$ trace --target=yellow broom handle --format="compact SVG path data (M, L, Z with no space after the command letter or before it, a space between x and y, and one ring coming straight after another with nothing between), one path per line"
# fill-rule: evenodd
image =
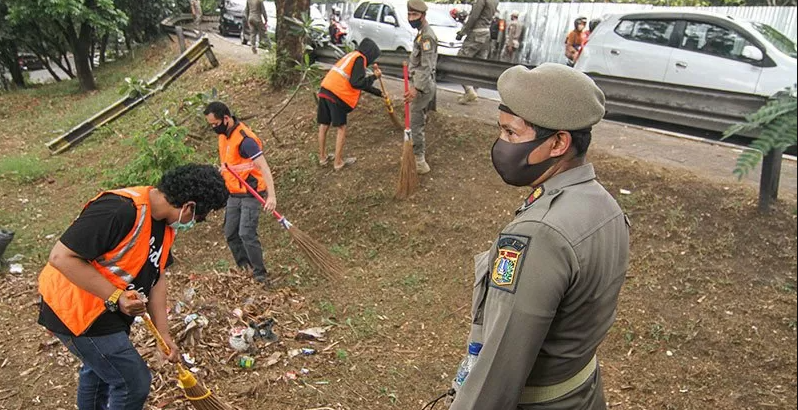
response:
M390 98L386 90L384 83L382 79L382 75L378 79L380 84L383 97L389 112L393 113L394 109L391 102ZM373 66L378 69L377 63Z
M171 350L169 346L168 346L157 328L148 313L145 313L142 317L147 327L153 335L156 340L157 344L162 351L168 356L171 354ZM138 299L138 292L132 291L128 291L124 293L128 298L133 299Z
M147 327L154 336L159 347L168 357L171 353L171 348L168 346L153 322L149 314L145 313L142 317Z

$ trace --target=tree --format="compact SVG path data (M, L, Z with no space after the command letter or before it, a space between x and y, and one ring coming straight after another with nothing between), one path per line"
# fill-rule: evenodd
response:
M7 0L9 7L9 21L16 25L37 25L41 27L52 27L55 35L66 43L74 58L76 73L83 91L89 91L98 89L93 76L90 52L97 32L115 32L128 21L126 15L115 7L113 0Z
M25 83L23 74L21 68L18 63L18 58L19 54L18 47L16 43L13 29L9 24L5 23L8 13L8 6L1 0L0 1L0 29L0 66L4 67L10 74L12 78L12 82L16 87L25 88ZM8 87L5 82L5 78L3 78L3 89ZM0 70L0 75L5 75L1 73L4 70Z
M302 20L303 16L309 14L310 6L310 0L276 0L277 17L276 40L277 45L276 49L275 64L271 80L272 85L276 87L285 87L295 85L299 80L302 73L294 68L304 60L304 55L306 50L304 34L301 30L293 30L293 21Z

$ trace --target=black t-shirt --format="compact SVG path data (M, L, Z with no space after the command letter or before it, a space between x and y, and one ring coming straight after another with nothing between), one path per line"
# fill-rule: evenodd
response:
M61 237L60 241L67 247L88 261L92 261L117 247L135 226L137 211L131 199L112 194L105 194L88 206L72 224ZM148 260L134 280L127 289L141 292L148 296L160 277L160 261L163 256L163 242L166 225L165 221L152 220L152 235L149 240L150 248ZM134 318L119 312L105 311L87 330L82 336L100 336L124 331L129 333ZM52 332L68 335L72 334L46 303L42 300L38 322ZM169 253L167 266L172 263L172 257Z

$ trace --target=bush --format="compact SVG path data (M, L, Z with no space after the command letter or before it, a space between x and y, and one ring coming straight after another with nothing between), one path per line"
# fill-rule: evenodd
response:
M131 143L137 149L137 156L120 171L109 171L105 173L109 178L104 184L104 188L115 188L135 186L157 185L165 172L176 167L190 162L195 153L194 149L184 144L184 140L188 133L188 129L184 127L171 126L164 131L152 142L145 136L136 136Z

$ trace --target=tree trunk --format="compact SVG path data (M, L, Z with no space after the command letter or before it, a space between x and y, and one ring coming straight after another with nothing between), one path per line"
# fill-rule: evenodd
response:
M100 65L104 65L106 62L106 55L107 47L109 40L109 34L105 33L102 37L101 39L99 52L100 54L99 58L100 60Z
M77 35L71 26L67 30L69 43L74 57L77 74L81 87L84 92L97 90L97 86L93 75L91 66L89 63L89 47L91 39L91 28L88 22L85 22L80 25L80 31Z
M74 73L72 72L71 65L66 55L61 55L59 59L54 58L52 60L54 64L67 74L70 79L74 79L75 77ZM64 65L63 61L65 61L67 65Z
M292 17L301 20L303 13L309 13L310 4L310 0L276 0L277 18L276 38L277 46L276 48L277 52L275 66L271 80L272 87L283 88L294 86L299 80L301 72L295 69L298 61L303 61L305 49L304 38L293 33L291 29L291 23L285 20L285 17Z
M12 83L19 88L25 88L26 86L22 69L19 65L18 60L18 49L16 45L12 44L6 51L4 55L0 56L3 60L12 78Z
M43 55L38 53L38 52L34 54L42 61L43 65L45 68L56 82L61 82L62 80L61 79L55 72L52 68L49 62L49 58L48 58Z

